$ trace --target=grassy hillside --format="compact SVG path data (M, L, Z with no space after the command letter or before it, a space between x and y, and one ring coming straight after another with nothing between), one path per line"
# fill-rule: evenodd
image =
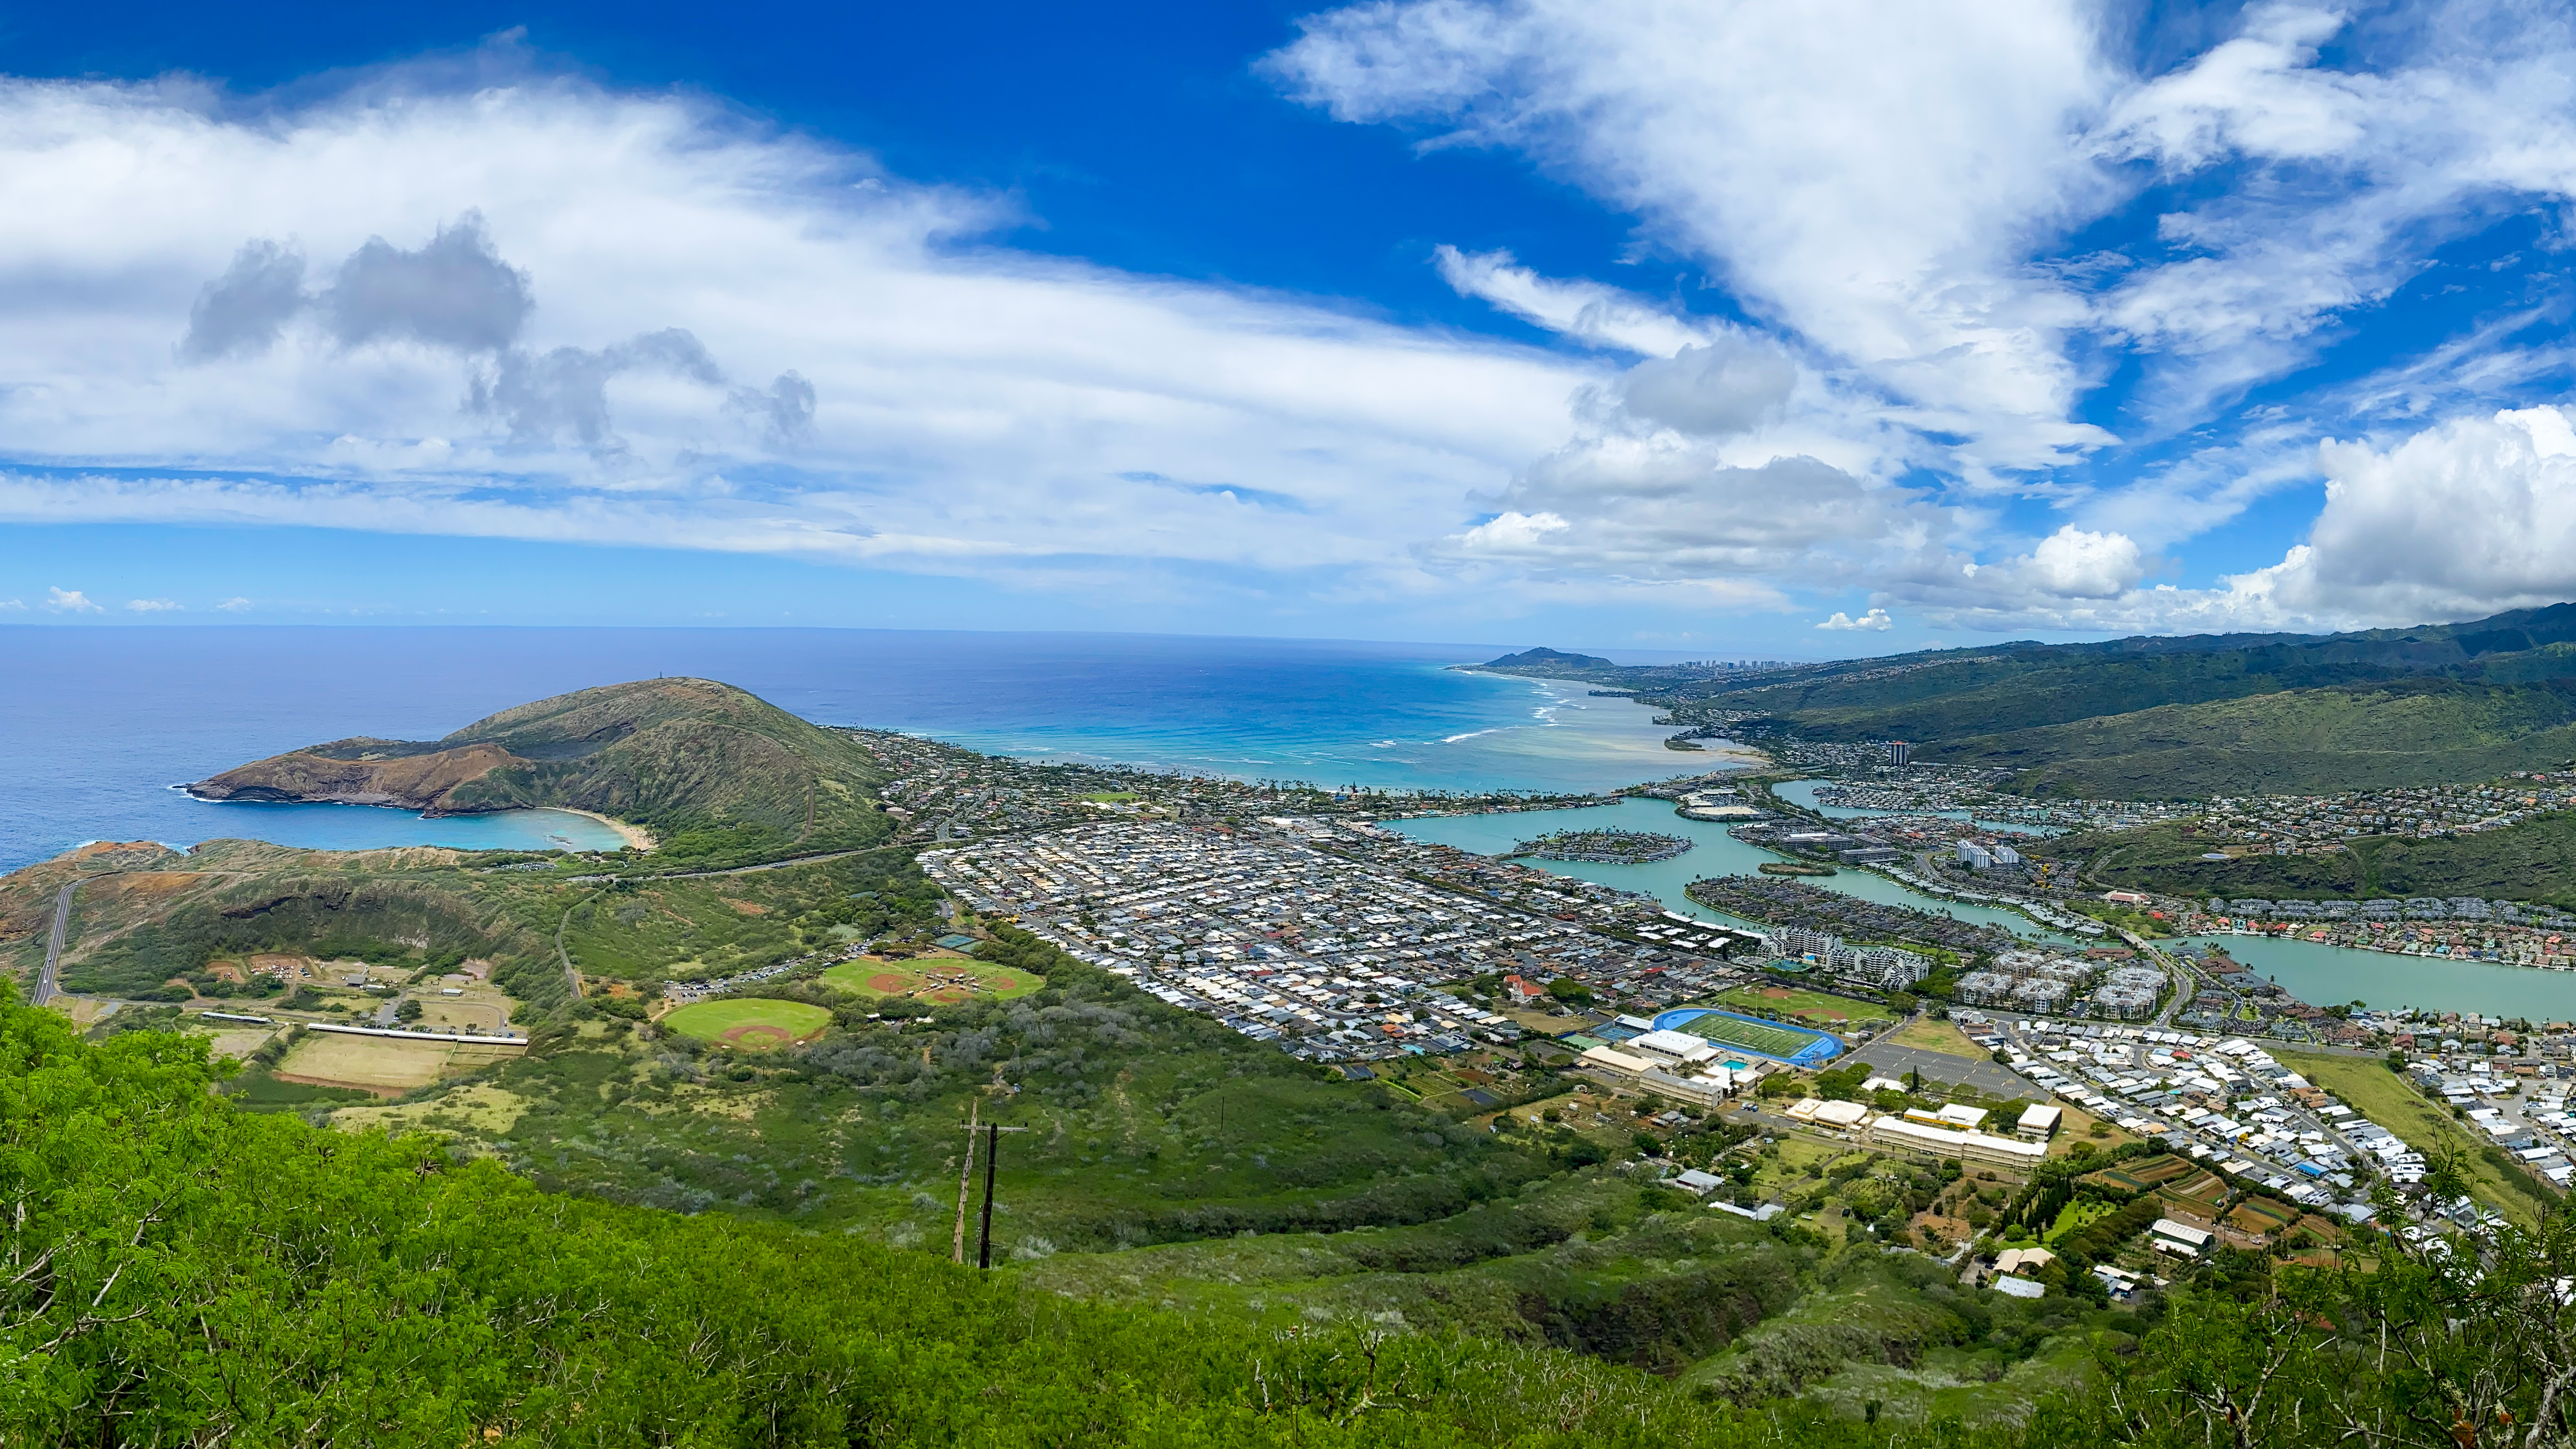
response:
M191 788L211 798L348 800L454 813L555 805L593 811L651 828L674 859L746 858L793 849L817 850L875 843L891 833L870 792L883 776L873 757L850 737L808 723L731 686L697 679L661 679L594 688L506 710L431 743L357 739L330 742L229 770Z
M1034 948L1048 985L1033 997L938 1008L928 1026L867 1020L881 1002L815 985L776 988L835 1008L835 1028L796 1053L751 1055L617 1020L594 1021L549 1049L401 1105L344 1114L346 1124L437 1128L483 1145L546 1186L690 1211L719 1207L763 1213L903 1243L945 1242L951 1230L958 1154L971 1099L986 1120L1030 1128L1007 1139L1000 1169L1007 1209L995 1230L1005 1252L1116 1246L1223 1234L1422 1220L1455 1212L1564 1165L1555 1152L1502 1145L1447 1118L1403 1105L1381 1089L1345 1083L1052 952Z
M2328 899L2465 895L2551 902L2576 910L2576 815L2554 813L2489 832L2425 840L2382 838L2357 841L2351 849L2328 855L2251 855L2225 861L2201 860L2210 843L2175 826L2063 836L2027 847L2037 857L2088 861L2087 875L2104 883L2187 896Z
M565 1007L571 996L555 935L585 978L651 982L708 978L778 961L856 936L918 932L934 921L935 889L904 850L865 851L807 864L704 878L576 879L600 867L576 861L536 870L495 869L518 857L424 848L362 852L315 852L230 840L185 855L148 845L63 857L0 879L0 956L29 980L40 962L59 885L81 878L61 971L66 990L144 1000L186 1000L192 990L222 990L206 973L210 962L264 952L421 965L472 958L490 963L494 982L537 1011Z
M1959 1288L1932 1259L1848 1247L1825 1262L1812 1300L1741 1335L1704 1373L1678 1384L1561 1350L1362 1320L1258 1326L1230 1313L1082 1301L1006 1273L988 1277L842 1235L555 1196L422 1136L323 1134L289 1117L241 1113L219 1099L201 1047L148 1031L84 1045L53 1015L0 1002L0 1107L11 1123L14 1210L0 1222L0 1336L13 1392L0 1396L0 1436L15 1444L690 1445L696 1447L910 1445L1558 1449L1877 1446L2288 1445L2341 1441L2345 1424L2433 1427L2388 1442L2469 1442L2487 1422L2557 1443L2568 1224L2480 1253L2375 1241L2365 1271L2313 1271L2230 1253L2177 1291L2158 1324L2125 1314L2095 1325L2061 1293L2026 1304ZM1607 1199L1608 1226L1646 1253L1683 1253L1748 1291L1677 1300L1715 1320L1787 1261L1781 1240L1732 1241L1733 1227L1652 1244L1663 1210L1630 1219ZM1832 1363L1850 1411L1735 1396L1804 1382ZM1930 1415L1881 1411L1886 1387L1932 1383ZM1983 1393L2013 1400L1991 1428L1963 1402Z
M2139 638L2080 645L2003 644L1749 673L1722 673L1679 666L1624 667L1574 656L1515 656L1484 667L1633 689L1686 722L1760 715L1798 737L1832 742L1892 738L1914 741L1918 760L2024 770L2020 788L2069 795L2172 798L2261 789L2321 791L2481 778L2576 758L2576 605L2557 605L2468 623L2320 636L2252 635Z
M0 1437L27 1443L367 1444L385 1449L472 1444L771 1446L874 1445L1711 1445L1741 1442L1748 1422L1637 1374L1562 1354L1329 1329L1273 1335L1226 1322L1032 1296L925 1256L729 1218L684 1217L547 1194L491 1165L456 1161L430 1139L319 1133L290 1118L241 1114L212 1095L201 1049L145 1032L86 1047L50 1014L0 1004L0 1088L13 1128L17 1209L0 1230L0 1251L19 1271L0 1285L13 1392L0 1398ZM1792 1420L1763 1425L1785 1443L1858 1443L1861 1434Z

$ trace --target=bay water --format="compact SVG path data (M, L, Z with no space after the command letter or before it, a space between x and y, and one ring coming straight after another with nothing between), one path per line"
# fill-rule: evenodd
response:
M671 674L720 679L816 722L900 729L1002 754L1397 789L1591 791L1679 773L1707 757L1667 750L1651 709L1572 686L1452 670L1516 647L1050 633L781 629L567 629L443 627L90 627L0 626L0 755L12 777L0 795L0 870L14 869L89 840L151 839L182 846L227 836L324 849L419 844L522 848L616 844L596 822L552 811L430 821L380 807L203 803L169 787L293 748L355 735L430 740L509 706L589 686Z

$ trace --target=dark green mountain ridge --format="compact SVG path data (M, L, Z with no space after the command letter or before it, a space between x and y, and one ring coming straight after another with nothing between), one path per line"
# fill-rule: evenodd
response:
M2016 788L2043 795L2184 799L2253 791L2315 792L2476 779L2576 758L2576 604L2560 604L2467 622L2322 635L2245 634L2134 638L2086 644L2009 643L1751 672L1722 673L1685 666L1618 666L1577 656L1507 656L1482 668L1632 689L1682 723L1726 723L1754 714L1800 738L1841 743L1893 737L1915 743L1918 759L2017 771Z

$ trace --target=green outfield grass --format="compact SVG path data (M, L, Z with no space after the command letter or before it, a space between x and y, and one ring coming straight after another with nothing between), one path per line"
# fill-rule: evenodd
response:
M845 962L822 973L822 981L842 989L882 997L906 997L932 1004L956 1004L972 999L1012 999L1033 994L1045 986L1044 978L1028 971L968 959L948 957L919 957L899 962L864 960Z
M818 1035L831 1021L830 1011L801 1002L755 998L741 998L703 1002L680 1008L662 1019L665 1026L693 1038L756 1049L792 1044Z

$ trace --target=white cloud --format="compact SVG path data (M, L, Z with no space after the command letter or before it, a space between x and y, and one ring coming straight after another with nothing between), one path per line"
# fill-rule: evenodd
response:
M2346 30L2343 12L2278 3L2248 10L2239 34L2173 72L2134 87L2112 109L2093 143L2106 158L2151 161L2175 180L2238 162L2244 175L2162 218L2163 239L2184 254L2137 271L2102 299L2101 325L2149 353L2145 405L2168 430L2189 426L2253 383L2286 373L2312 359L2339 313L2381 301L2421 272L2439 244L2539 198L2576 196L2576 34L2563 10L2434 3L2375 18L2349 49L2386 65L2325 64L2319 48Z
M1566 0L1373 0L1316 16L1268 64L1294 94L1346 121L1421 127L1429 145L1508 148L1643 220L1644 242L1704 262L1760 330L1727 328L1590 281L1543 278L1505 254L1442 249L1452 285L1563 334L1650 358L1592 394L1576 438L1529 469L1499 502L1568 522L1530 548L1559 569L1635 578L1641 552L1616 540L1671 540L1691 532L1657 492L1597 486L1611 476L1711 478L1800 453L1823 459L1903 507L1850 509L1852 529L1812 560L1732 547L1668 560L1661 573L1869 585L1945 621L2071 629L2349 623L2397 607L2456 612L2546 593L2547 562L2494 539L2495 579L2479 584L2476 546L2445 556L2441 526L2413 583L2370 584L2362 463L2320 433L2510 395L2568 365L2565 346L2500 344L2555 315L2531 306L2456 345L2313 394L2312 407L2224 417L2247 389L2309 365L2349 316L2419 276L2435 246L2533 203L2576 196L2576 21L2561 8L2443 2L2372 13L2356 32L2345 10L2277 2L2248 7L2214 43L2161 74L2134 74L2127 13L2061 0L2010 3L1601 6ZM2328 503L2309 554L2199 589L2147 585L2162 550L2230 522L2256 497L2315 479L2321 457L2347 490ZM2136 368L2123 403L2145 439L2211 431L2144 475L2047 473L2113 440L2078 408L2114 370ZM1984 496L2007 486L2053 495L2070 521L2037 540L2000 539ZM2068 256L2070 237L2145 196L2155 234ZM1548 481L1581 472L1595 480L1583 500L1561 499ZM1699 532L1722 538L1739 526L1722 503Z
M2117 191L2076 144L2119 80L2098 52L2095 11L2070 0L1960 0L1912 5L1719 3L1638 8L1549 0L1481 4L1469 0L1381 0L1305 20L1303 37L1270 61L1298 95L1351 122L1425 122L1450 128L1447 142L1513 147L1646 219L1659 237L1718 266L1737 297L1886 390L1918 425L1966 435L1956 452L1970 469L2037 466L2070 459L2110 436L2068 416L2081 381L2062 344L2089 309L2068 287L2023 265L2030 239L2083 215Z
M48 594L44 607L51 611L61 613L90 613L105 612L101 606L88 599L82 591L67 591L57 587L49 587Z
M1473 554L1525 555L1541 546L1548 536L1566 531L1571 525L1556 513L1542 511L1531 515L1512 510L1467 530L1456 539L1461 552Z
M2427 429L2385 450L2360 442L2329 442L2319 450L2328 496L2306 544L2257 576L2277 608L2305 617L2350 617L2392 624L2426 618L2456 618L2576 598L2576 433L2564 408L2543 407L2456 420Z
M0 601L0 611L24 611L27 607L22 600L15 597Z
M1510 252L1465 253L1445 243L1435 249L1435 262L1443 279L1461 295L1479 298L1540 327L1590 343L1650 357L1669 357L1686 347L1708 342L1718 329L1676 315L1621 290L1588 281L1548 279L1517 263Z
M2540 407L2451 420L2387 444L2329 441L2318 450L2327 499L2305 542L2287 548L2280 562L2196 588L2144 584L2145 559L2126 536L2067 527L2004 565L1963 566L1955 580L1916 575L1886 584L1938 622L1985 628L2047 627L2132 632L2323 629L2469 618L2576 598L2576 420L2566 408Z
M125 606L127 610L139 613L154 613L180 611L184 607L174 600L137 598L128 601Z
M248 598L236 596L222 600L215 607L219 610L229 612L238 612L247 610L254 606Z
M1884 631L1892 628L1894 621L1884 608L1873 607L1856 619L1843 611L1838 611L1816 625L1816 629L1832 631Z
M1148 278L984 244L978 234L1013 218L997 199L903 183L857 157L680 95L617 94L566 81L509 78L460 95L398 70L337 98L235 118L174 87L0 80L0 376L44 380L0 391L0 430L23 469L0 479L0 518L30 522L210 520L769 552L913 569L1128 581L1139 559L1293 575L1405 576L1407 543L1452 528L1465 498L1566 437L1575 393L1611 380L1607 367L1524 348L1391 326L1269 295ZM1209 479L1204 492L1138 480Z

